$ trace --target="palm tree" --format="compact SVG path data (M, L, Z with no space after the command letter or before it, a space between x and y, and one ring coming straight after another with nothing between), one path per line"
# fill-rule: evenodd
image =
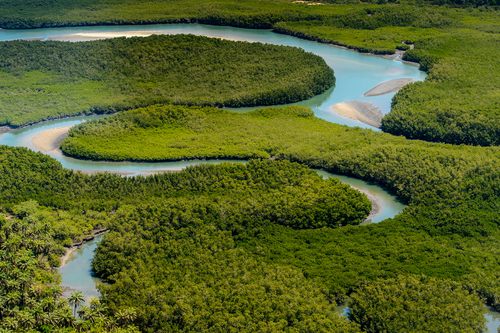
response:
M90 307L91 309L95 309L99 307L100 305L100 301L99 299L94 297L90 301Z
M83 320L88 320L92 321L92 310L89 308L85 306L81 306L77 313L78 313L79 317Z
M76 318L76 312L78 307L85 302L84 296L83 295L81 291L77 291L73 293L71 293L71 295L68 299L69 303L74 306L74 315Z

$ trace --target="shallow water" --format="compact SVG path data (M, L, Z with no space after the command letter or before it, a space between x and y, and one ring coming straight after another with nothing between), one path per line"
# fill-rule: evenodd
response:
M53 36L86 32L151 31L159 33L188 33L218 36L279 45L295 46L323 57L327 64L335 70L336 85L324 93L307 100L295 104L311 107L317 117L336 123L374 129L370 126L338 115L330 110L332 106L340 102L351 101L364 101L375 104L385 114L390 111L390 103L394 94L365 98L363 94L381 82L399 78L412 78L417 81L424 79L426 75L414 66L376 56L358 53L329 45L303 40L288 36L273 33L267 30L256 30L192 24L173 25L79 27L19 30L0 30L0 40L9 40L31 38L47 38ZM92 297L98 297L97 285L100 280L90 275L90 263L100 238L97 238L73 252L66 265L60 269L64 285L82 291L87 301ZM201 163L221 163L223 160L207 161L185 161L158 163L102 162L80 160L53 153L48 154L61 162L64 168L83 170L124 171L139 175L142 171L158 169L180 168ZM88 119L100 118L104 116L91 116L89 117L78 117L47 122L14 131L0 136L0 144L26 147L38 152L31 142L33 137L48 129L77 124ZM400 213L405 205L379 186L355 179L319 171L323 177L337 177L344 182L370 192L378 198L382 206L382 212L373 218L372 222L378 222ZM256 108L239 108L232 111L243 112Z
M371 223L376 223L392 217L402 212L406 205L402 202L394 195L391 194L378 185L376 184L350 177L329 173L325 171L316 171L325 178L338 178L342 182L363 190L366 191L376 197L380 203L382 208L381 212L371 219Z
M381 109L382 113L387 114L390 110L390 102L395 93L374 97L364 97L363 94L382 82L399 78L412 78L417 81L423 80L426 75L415 66L377 56L359 53L330 45L304 40L289 36L274 33L268 30L255 30L238 28L192 24L174 24L170 25L113 26L53 28L22 30L0 30L0 40L9 40L31 38L46 38L54 36L88 32L97 32L148 31L159 33L177 34L186 33L226 37L264 43L299 47L322 57L331 68L335 70L336 84L335 89L330 89L326 92L309 100L294 104L309 106L318 117L336 123L367 128L373 128L363 123L337 115L330 110L332 106L340 102L351 101L365 101L373 104ZM255 108L240 108L231 110L242 112Z
M494 309L488 306L485 306L487 312L484 316L487 320L486 324L486 328L487 328L486 332L491 333L497 333L498 327L500 327L500 313L496 311L492 310ZM337 306L335 310L335 312L340 314L341 316L345 316L347 317L351 311L347 306L346 304L342 304L338 306Z
M85 302L83 305L87 306L92 298L99 298L99 293L96 285L104 283L98 278L91 275L91 264L94 254L94 250L102 239L102 235L92 240L83 244L80 248L75 250L71 253L64 266L59 269L63 281L61 286L73 289L65 292L64 296L69 297L71 291L76 290L81 291L85 298Z

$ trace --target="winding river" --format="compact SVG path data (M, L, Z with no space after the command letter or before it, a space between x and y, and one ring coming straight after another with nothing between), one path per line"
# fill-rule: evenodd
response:
M376 56L354 52L345 49L274 33L268 30L251 30L247 29L193 24L174 24L168 25L117 26L76 27L21 30L0 30L0 41L20 39L41 39L46 40L52 37L71 34L92 33L110 34L126 32L141 33L170 34L187 33L298 47L322 57L335 72L336 86L322 94L296 104L310 107L317 117L334 123L376 129L358 121L343 117L331 111L334 104L349 101L362 101L370 103L377 107L385 114L390 111L390 103L394 93L373 97L364 97L363 94L382 82L394 79L405 78L421 81L427 76L415 66L398 61ZM96 286L101 282L90 274L90 264L94 251L102 237L98 237L73 252L60 270L63 280L62 285L82 291L87 300L98 295ZM55 152L47 153L58 160L65 168L81 170L117 171L133 175L137 175L149 170L164 169L176 169L201 163L220 163L224 161L187 161L156 163L110 162L99 162L74 159ZM70 118L42 123L13 131L0 136L0 145L21 146L39 151L30 141L38 134L50 129L78 124L89 119L101 118L105 116L87 116ZM376 197L382 207L381 212L372 218L372 222L378 222L394 216L401 212L405 206L395 197L377 185L344 176L333 175L323 171L317 172L325 178L335 177ZM498 313L489 311L488 316L490 332L496 332L496 327L500 322ZM256 108L229 109L238 112L245 112Z

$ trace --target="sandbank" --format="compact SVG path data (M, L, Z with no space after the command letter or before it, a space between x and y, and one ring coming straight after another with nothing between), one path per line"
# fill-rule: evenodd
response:
M377 215L381 213L382 209L382 206L380 202L375 195L374 195L369 192L353 186L350 187L366 195L369 200L371 201L372 205L372 209L369 214L361 223L364 224L370 223L373 218Z
M337 104L332 107L332 110L336 113L345 117L363 122L364 123L375 127L380 128L381 124L381 120L383 116L382 112L378 108L371 104L366 102L356 101L349 101L347 102L342 102Z
M125 176L133 175L137 174L134 172L122 171L118 171L100 170L78 170L74 169L73 171L76 173L77 172L81 172L82 174L91 175L102 173L107 173Z
M414 82L414 80L410 78L402 78L400 79L395 79L380 83L376 86L364 94L365 97L371 97L383 95L391 93L396 92L406 85L410 83Z
M156 174L170 172L180 172L185 168L168 168L170 169L165 169L147 170L141 171L141 174L146 176Z
M11 127L7 126L0 126L0 136L13 130Z
M79 243L74 243L71 247L67 249L65 254L64 255L60 257L61 263L61 265L57 268L62 268L66 263L70 256L73 251L79 248L86 242L92 240L96 237L100 236L110 231L106 229L99 229L97 230L93 230L91 235L87 236L84 236L81 242Z
M173 35L170 33L164 33L156 31L124 31L120 32L107 32L81 33L62 35L57 36L49 37L49 40L60 41L66 41L73 42L86 41L97 40L120 37L124 37L128 38L133 37L146 37L150 36L154 34L159 35ZM236 41L251 42L246 40L227 37L220 36L199 34L194 35L227 40Z
M61 153L59 148L62 142L68 135L68 131L73 125L67 126L51 129L43 132L35 136L32 140L33 145L37 148L43 151L48 152L54 152Z
M304 3L308 5L324 5L324 3L317 2L313 2L298 0L297 0L292 3Z

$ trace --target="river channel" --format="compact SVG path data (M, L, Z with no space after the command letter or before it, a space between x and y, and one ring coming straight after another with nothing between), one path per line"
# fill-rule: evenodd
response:
M167 25L115 26L74 27L20 30L0 30L0 41L20 39L48 39L55 36L84 33L150 32L157 34L172 34L187 33L214 36L264 43L299 47L322 57L335 72L336 86L311 99L293 104L310 107L317 117L334 123L375 129L371 126L341 116L331 111L332 106L340 102L353 101L363 101L371 103L377 107L385 114L390 111L390 103L394 93L373 97L364 97L363 94L381 82L401 78L410 78L416 81L423 81L426 75L415 66L398 61L376 56L354 52L345 49L274 33L268 30L251 30L247 29L193 24L175 24ZM87 301L91 298L100 296L96 287L101 281L91 275L90 266L94 250L102 238L101 236L83 245L72 253L60 270L63 280L63 286L82 291ZM187 161L156 163L110 162L100 162L74 159L55 152L48 154L61 162L63 167L70 169L129 172L133 176L148 170L163 169L176 169L201 163L220 163L224 161ZM88 116L71 118L46 122L20 129L0 136L0 145L21 146L39 151L31 142L32 138L42 132L54 128L78 124L89 119L99 118L104 116ZM394 216L401 212L405 206L395 197L377 185L344 176L333 175L323 171L317 172L325 178L333 176L376 197L382 207L381 212L373 218L371 222L378 222ZM489 330L496 333L496 328L500 323L499 313L489 311L487 317ZM245 112L256 108L238 108L231 111Z

